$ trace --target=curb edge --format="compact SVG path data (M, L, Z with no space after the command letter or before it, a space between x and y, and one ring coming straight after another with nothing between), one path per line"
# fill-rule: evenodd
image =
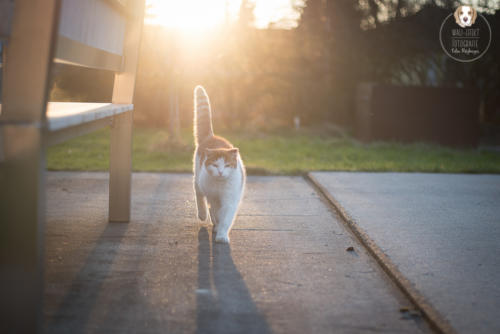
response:
M340 217L348 229L357 237L360 242L374 258L383 270L403 293L420 311L429 324L431 328L439 333L448 334L456 334L457 332L445 318L432 306L404 275L400 272L398 268L382 250L367 234L349 215L346 211L340 204L316 178L309 172L305 174L305 178L310 181L315 188L328 200Z

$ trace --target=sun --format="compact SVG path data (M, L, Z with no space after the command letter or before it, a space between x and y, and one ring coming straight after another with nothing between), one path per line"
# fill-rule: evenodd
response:
M237 16L241 0L149 0L147 2L146 23L151 24L157 24L172 28L183 30L202 30L215 27Z
M237 21L242 0L146 0L147 7L145 23L147 24L160 25L178 30L195 32L204 31L228 23ZM264 29L272 23L278 22L281 27L287 29L296 27L300 16L300 11L296 9L305 6L305 0L247 0L249 4L254 5L254 27Z

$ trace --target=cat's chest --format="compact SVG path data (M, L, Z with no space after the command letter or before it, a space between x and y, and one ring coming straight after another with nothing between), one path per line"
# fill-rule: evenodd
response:
M223 181L219 180L216 180L207 173L204 173L200 180L200 187L203 192L206 196L212 196L221 195L227 192L231 187L228 179Z
M202 173L199 184L200 188L206 197L223 197L237 191L242 186L238 184L237 180L233 174L229 179L222 180L218 180L212 177L206 172Z

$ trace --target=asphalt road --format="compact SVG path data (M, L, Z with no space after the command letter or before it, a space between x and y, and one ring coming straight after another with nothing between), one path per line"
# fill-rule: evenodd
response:
M370 333L429 333L428 325L414 312L400 312L401 308L413 308L336 216L327 202L301 177L249 177L246 195L231 236L231 246L214 244L210 226L196 220L190 174L155 174L139 173L133 175L132 221L128 223L107 223L108 177L106 173L48 172L44 309L45 331L51 333ZM352 246L354 251L345 251Z

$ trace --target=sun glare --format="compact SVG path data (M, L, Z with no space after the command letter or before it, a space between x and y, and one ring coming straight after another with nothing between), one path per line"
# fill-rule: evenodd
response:
M168 27L188 31L198 31L213 28L226 22L235 21L238 17L241 0L147 0L147 12L146 23L162 25ZM254 5L255 26L258 28L267 28L271 22L285 22L283 27L288 28L295 26L300 14L294 9L293 4L299 5L303 4L304 0L254 0L249 2Z
M304 5L304 1L300 0L293 1L287 0L256 0L254 12L255 20L255 26L258 28L267 28L269 24L275 22L280 23L279 25L284 28L292 28L296 26L297 22L300 17L300 13L296 10L292 4L295 3L298 7L302 7Z
M146 23L163 25L170 28L174 28L184 30L201 30L215 27L222 24L227 20L236 17L238 12L241 0L232 1L224 0L213 0L209 1L205 0L148 0L148 5Z

